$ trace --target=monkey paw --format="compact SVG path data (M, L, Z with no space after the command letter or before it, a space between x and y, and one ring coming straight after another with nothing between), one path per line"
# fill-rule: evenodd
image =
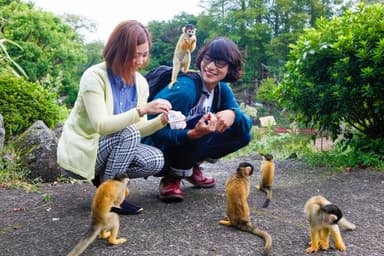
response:
M321 243L320 246L322 250L328 250L329 248L329 243Z
M316 248L312 246L310 247L309 247L304 251L307 253L313 253L318 251L318 248Z
M336 243L335 245L337 249L341 251L345 251L346 249L346 248L345 244L341 243Z
M111 233L108 231L104 231L104 230L100 232L99 237L101 239L105 239L109 238Z
M172 89L173 85L177 82L177 80L173 80L169 83L168 88L171 89Z
M125 238L121 238L117 239L116 238L112 239L109 239L109 243L112 245L118 245L123 243L127 241Z
M231 224L228 218L227 217L223 220L221 220L220 219L219 224L227 226L231 226Z

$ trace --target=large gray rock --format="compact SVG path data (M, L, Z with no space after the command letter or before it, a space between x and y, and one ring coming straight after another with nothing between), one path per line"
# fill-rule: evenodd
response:
M44 122L40 120L36 122L15 140L14 144L16 152L20 155L22 163L31 171L30 178L41 178L45 182L51 182L56 180L60 176L61 172L60 168L57 163L57 158L56 154L57 148L57 138L55 133L46 126Z
M0 113L0 157L1 157L4 144L5 138L5 132L3 120L3 117Z

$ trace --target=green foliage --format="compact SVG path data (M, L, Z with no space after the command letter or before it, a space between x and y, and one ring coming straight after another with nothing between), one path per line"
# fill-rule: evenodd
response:
M285 159L293 153L296 153L299 159L305 162L308 166L315 167L328 167L337 169L354 168L367 168L374 170L384 171L383 147L381 153L377 153L373 150L374 146L366 144L366 151L356 149L356 140L363 144L371 141L344 139L334 145L330 150L324 151L317 150L314 145L312 136L294 133L276 134L271 130L267 130L253 128L252 135L252 139L249 145L227 156L227 158L232 159L236 157L242 157L259 153L271 153L275 159L280 160ZM376 146L384 145L384 139L376 140ZM358 148L362 148L360 145Z
M228 157L231 158L257 153L269 153L273 154L275 159L284 159L291 155L292 153L296 153L299 157L303 155L309 154L316 151L311 140L312 138L311 136L292 133L277 134L270 130L261 129L254 127L252 131L252 140L249 145L236 152L229 155Z
M277 88L277 86L275 80L272 78L268 78L262 80L256 94L256 99L261 102L271 104L276 104L277 102L277 98L276 100L274 92Z
M0 63L2 67L1 66L0 72L3 73L12 73L17 76L21 76L22 75L27 78L28 78L27 74L24 71L13 59L8 53L7 49L6 44L12 44L16 46L17 47L21 48L21 46L10 40L3 38L1 39L0 40Z
M63 120L66 116L66 109L58 105L56 94L52 93L38 84L29 82L19 78L9 75L4 75L0 74L0 111L4 118L4 125L7 137L21 133L37 120L42 120L47 126L52 128L58 121Z
M0 184L5 185L3 184L8 184L12 181L18 180L19 181L24 181L28 178L29 171L25 169L19 164L15 161L7 159L0 159Z
M172 66L173 55L176 44L182 32L183 27L188 24L192 24L196 26L197 20L195 16L184 13L180 13L182 14L175 16L172 20L168 21L152 21L148 23L148 28L152 35L153 41L151 52L151 59L149 67L146 69L149 70L160 65L165 65ZM192 57L191 68L195 70L194 64L194 60L197 53L199 47L201 47L203 38L204 38L203 33L197 30L197 45L196 50L192 52Z
M372 151L368 152L365 152L355 148L352 146L348 146L337 144L331 150L327 151L318 152L315 154L310 154L304 155L302 159L309 165L317 167L322 166L330 167L338 169L359 168L368 168L374 170L384 171L384 162L383 155L380 155Z
M16 0L5 4L0 9L0 17L5 21L2 27L2 32L4 37L18 44L20 47L9 45L8 52L11 56L18 56L15 60L24 70L31 81L36 82L45 79L48 75L53 78L60 77L63 86L55 89L62 95L66 95L77 94L78 83L87 61L87 58L81 36L72 29L69 25L64 23L61 18L54 16L51 12L46 12L36 9L30 4ZM73 104L73 97L65 102L69 105Z
M30 171L23 166L18 159L18 157L11 146L6 146L3 150L4 157L0 157L0 187L13 188L23 188L27 190L32 190L36 191L37 187L28 178Z
M289 117L289 112L286 111L279 106L278 105L278 97L277 93L278 87L274 78L267 78L262 80L258 89L256 93L256 101L263 104L260 106L256 106L258 115L260 117L272 115L275 119L278 127L282 127L289 128L291 121Z
M95 42L87 43L85 46L86 53L88 61L83 68L84 70L93 65L101 62L104 61L102 52L104 47L104 43L100 41L93 41Z
M384 95L383 91L384 77L384 6L379 4L365 6L360 3L355 11L348 11L341 17L336 17L331 20L322 19L318 20L317 29L308 29L292 47L287 65L288 72L279 89L281 104L297 113L297 119L307 124L319 124L321 128L330 131L335 138L339 131L341 122L345 122L370 139L384 138Z

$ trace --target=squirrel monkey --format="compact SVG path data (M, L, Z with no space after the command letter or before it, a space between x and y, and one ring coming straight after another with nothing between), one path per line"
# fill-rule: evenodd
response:
M272 244L272 239L269 233L263 230L259 229L252 225L250 218L250 211L248 203L249 190L250 190L249 176L252 175L254 167L249 162L241 162L238 167L236 173L232 174L227 180L225 185L227 198L227 204L226 213L227 217L223 220L220 220L219 223L226 226L232 226L239 229L243 231L249 232L262 238L265 240L264 255L268 255Z
M169 85L170 90L175 82L177 82L177 76L180 71L186 72L190 71L189 68L191 61L191 52L195 51L196 45L196 30L195 26L191 24L188 24L182 28L182 33L179 38L174 51L173 62L172 76L171 81Z
M67 256L78 256L93 242L98 234L100 239L107 239L111 245L123 244L127 239L121 238L117 239L119 228L119 215L110 211L113 206L117 206L121 204L129 193L128 187L129 179L125 173L121 174L117 174L114 178L104 182L97 188L92 204L92 219L91 226L85 236L74 248Z
M342 239L338 224L346 230L353 230L357 227L345 219L340 209L335 205L330 202L324 197L319 195L311 197L306 203L304 209L304 213L309 222L310 226L310 232L311 242L310 246L304 251L307 253L313 253L319 250L319 244L321 249L326 250L329 248L329 238L330 234L333 237L336 248L341 251L345 251L346 247Z
M260 168L261 172L260 183L259 185L256 185L256 189L263 191L266 193L266 200L263 205L263 208L267 208L272 198L272 187L275 169L275 165L273 161L273 156L270 154L261 154L263 158Z

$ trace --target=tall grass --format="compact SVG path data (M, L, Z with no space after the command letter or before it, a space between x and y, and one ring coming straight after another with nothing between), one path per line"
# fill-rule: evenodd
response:
M276 160L282 160L288 158L291 154L295 153L300 161L304 161L308 166L315 167L319 167L323 166L338 169L361 168L365 168L373 170L384 171L384 160L382 155L379 155L372 152L364 152L351 146L346 146L343 143L337 142L329 149L323 151L318 149L315 145L313 136L309 135L294 133L286 133L280 134L274 133L272 129L261 129L254 127L252 131L252 140L247 146L234 153L227 156L230 159L257 153L269 153L273 155Z
M307 135L292 133L280 133L278 134L273 132L273 129L261 129L253 126L252 133L252 139L250 143L245 147L236 152L229 155L228 158L233 158L241 156L245 156L250 154L261 153L269 153L273 155L275 159L279 160L284 159L288 157L293 153L300 157L302 155L308 154L316 151L311 135Z

